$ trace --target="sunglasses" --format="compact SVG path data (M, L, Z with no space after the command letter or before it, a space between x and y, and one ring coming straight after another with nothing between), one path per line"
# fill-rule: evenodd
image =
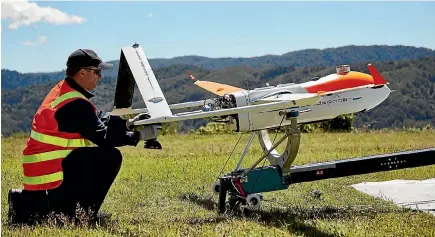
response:
M101 74L102 70L97 68L84 68L82 69L89 70L93 71L95 75L99 76L103 75Z

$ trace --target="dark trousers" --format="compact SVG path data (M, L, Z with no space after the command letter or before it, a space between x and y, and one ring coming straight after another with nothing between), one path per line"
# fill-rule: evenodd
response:
M71 152L62 162L62 166L64 177L62 184L57 188L47 191L49 207L50 212L62 213L70 217L74 217L78 206L93 217L97 214L110 188L120 169L122 161L122 155L118 149L109 147L85 147L78 148Z

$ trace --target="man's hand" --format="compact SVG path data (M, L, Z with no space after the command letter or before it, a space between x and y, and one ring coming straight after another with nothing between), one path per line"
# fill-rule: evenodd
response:
M140 139L145 141L157 138L159 132L162 128L162 126L160 125L154 124L156 125L145 125L139 130L140 134Z
M130 119L129 118L126 122L126 125L127 129L132 130L133 128L134 122L141 120L148 119L150 118L150 115L145 113L143 113L136 115L134 118Z

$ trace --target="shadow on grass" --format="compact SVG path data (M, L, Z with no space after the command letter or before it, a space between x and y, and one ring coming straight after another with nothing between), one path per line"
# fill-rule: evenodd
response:
M266 207L256 210L235 210L223 215L219 215L214 218L192 218L179 220L192 225L224 222L236 219L246 219L255 221L268 227L284 228L292 233L301 234L309 236L337 236L334 234L324 233L313 226L303 223L306 221L322 219L324 220L339 219L345 219L357 216L370 217L382 213L402 213L409 212L409 210L392 207L383 208L368 206L362 206L352 205L354 206L340 207L327 206L319 208L312 208L295 206L289 207ZM210 197L202 197L193 193L189 193L179 196L181 200L193 203L211 211L217 211L218 204Z
M49 215L39 216L34 216L12 222L9 218L1 224L11 229L31 229L43 227L65 229L85 228L88 229L111 229L119 227L119 221L110 217L99 217L91 219L89 215L82 213L80 213L74 218L61 214L50 213Z
M189 194L184 194L180 196L180 200L190 202L200 206L208 210L216 210L217 208L217 203L210 197L202 197L193 193L187 193Z

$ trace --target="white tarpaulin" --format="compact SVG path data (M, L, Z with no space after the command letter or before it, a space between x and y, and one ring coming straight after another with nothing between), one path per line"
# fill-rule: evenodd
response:
M391 201L399 206L428 212L435 215L435 177L434 179L422 180L396 180L381 182L367 182L351 185L355 189L368 194L372 196Z

